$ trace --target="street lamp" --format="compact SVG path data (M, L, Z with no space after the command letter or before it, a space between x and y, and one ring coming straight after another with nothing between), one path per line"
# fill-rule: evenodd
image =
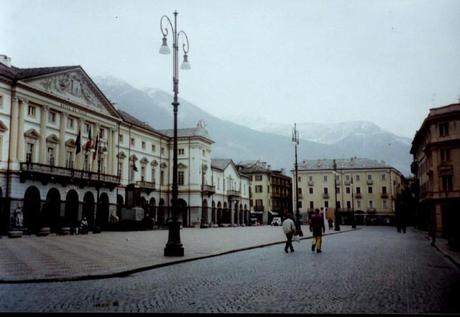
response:
M184 54L184 59L181 68L186 70L191 68L188 59L189 43L187 35L184 31L177 31L177 10L174 13L174 25L166 15L163 15L160 20L160 28L163 35L162 44L159 51L160 54L170 54L170 50L167 43L168 28L163 26L163 21L167 21L171 29L173 38L173 86L174 98L172 103L174 116L173 156L173 171L172 194L172 199L171 203L172 209L172 216L168 221L169 232L168 241L164 249L164 256L184 256L184 250L180 238L180 222L177 215L178 211L178 194L177 171L177 115L179 103L178 100L178 85L179 81L178 64L178 39L181 34L186 37L182 47Z
M334 158L333 162L333 166L334 182L335 188L334 186L335 192L335 210L334 215L335 213L335 219L334 224L335 222L335 226L334 230L336 231L340 231L339 216L338 208L337 195L337 168L336 161Z
M296 228L299 233L301 231L300 222L299 204L298 201L298 173L297 152L297 147L299 144L299 133L297 129L296 128L296 124L295 122L294 127L292 133L292 142L294 143L295 149L295 201L296 221Z

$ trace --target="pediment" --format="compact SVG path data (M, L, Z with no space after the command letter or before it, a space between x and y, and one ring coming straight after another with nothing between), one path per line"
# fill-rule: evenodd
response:
M145 157L143 157L140 162L140 163L145 165L148 164L148 159Z
M117 158L122 159L122 160L126 158L126 156L124 152L119 152L121 153L117 154Z
M75 147L76 145L74 140L73 139L69 139L65 142L65 146L68 147Z
M31 129L27 130L24 134L24 135L26 138L37 139L41 136L40 135L35 129Z
M179 169L183 169L187 168L187 165L183 164L184 163L179 163L178 166Z
M160 165L161 168L166 168L167 166L168 165L164 162L163 161Z
M154 167L158 166L158 162L155 160L153 160L150 164Z
M130 157L130 161L134 161L134 162L138 160L137 156L134 154L133 153Z
M49 135L46 139L46 142L50 143L54 143L55 144L59 143L59 138L54 134Z
M0 120L0 132L4 132L8 130L7 126Z
M104 114L118 117L117 113L110 102L86 73L80 68L75 68L75 69L32 78L24 82L33 87L77 104L84 107Z

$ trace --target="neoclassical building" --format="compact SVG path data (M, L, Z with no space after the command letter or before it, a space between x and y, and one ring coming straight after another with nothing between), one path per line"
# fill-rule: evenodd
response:
M327 216L334 217L335 211L339 212L342 216L341 221L350 224L354 214L358 224L374 221L385 222L394 220L396 208L396 200L399 193L404 189L404 177L398 170L379 161L354 157L350 159L331 159L303 160L298 167L298 193L299 211L303 219L307 218L308 214L321 207L327 209Z
M21 68L12 66L10 58L0 54L0 232L4 234L13 226L13 214L20 208L23 215L23 227L27 232L35 233L45 226L56 232L60 227L76 225L83 217L87 218L91 228L98 226L103 229L110 227L111 216L117 216L121 220L140 221L147 216L153 218L157 224L163 225L170 214L171 185L172 181L172 130L157 130L127 113L116 108L80 66ZM209 186L213 182L211 170L211 147L213 143L202 123L193 128L178 130L178 173L179 199L181 218L184 226L196 226L206 222L210 224L218 222L207 207L210 203Z
M418 203L418 208L417 212L419 225L424 229L436 228L436 231L449 240L451 246L460 248L460 236L458 226L460 219L460 102L446 106L430 109L429 113L417 131L412 142L411 153L413 157L413 162L411 168L415 176L415 192Z

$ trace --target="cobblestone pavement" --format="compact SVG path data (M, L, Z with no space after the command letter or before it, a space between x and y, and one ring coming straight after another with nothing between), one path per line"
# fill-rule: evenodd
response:
M460 291L460 269L430 245L428 240L418 231L410 228L406 234L399 234L392 227L363 227L359 230L324 237L322 254L311 253L311 240L303 240L299 243L294 243L295 252L286 254L280 244L144 271L122 278L113 278L96 280L22 284L0 284L0 311L7 312L127 312L206 313L224 312L233 313L418 313L460 313L460 304L458 298Z

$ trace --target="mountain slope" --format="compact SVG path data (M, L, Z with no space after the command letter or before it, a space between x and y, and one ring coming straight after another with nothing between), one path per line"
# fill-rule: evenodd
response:
M291 141L292 126L279 127L279 131L272 133L254 130L238 124L215 117L183 99L179 98L178 128L186 128L196 126L199 120L204 120L210 136L215 142L212 147L212 158L230 158L237 162L244 160L264 160L274 168L285 168L288 175L294 164L294 147ZM405 174L409 175L410 158L408 149L383 137L378 139L358 138L349 135L332 144L323 144L304 139L307 134L301 133L301 139L298 148L298 161L305 159L365 157L372 159L384 160ZM95 81L108 98L116 103L117 107L146 122L156 129L171 129L173 125L172 96L164 91L152 88L141 90L135 88L120 80L110 77L96 77ZM382 148L388 149L382 152Z

